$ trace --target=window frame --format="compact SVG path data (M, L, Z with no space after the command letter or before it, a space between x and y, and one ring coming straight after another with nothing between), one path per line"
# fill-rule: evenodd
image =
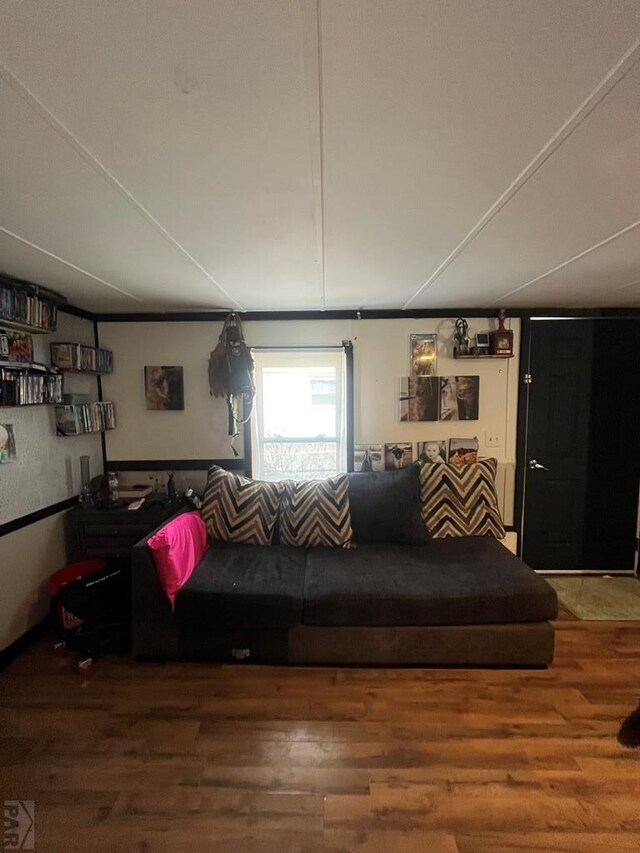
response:
M317 442L326 441L337 442L338 463L339 473L353 470L353 356L351 341L343 341L341 346L253 347L252 351L256 365L256 395L254 409L250 422L245 425L244 435L245 453L245 469L248 476L258 477L261 471L260 455L263 438L260 434L264 421L261 355L268 354L269 366L289 366L312 367L332 364L337 366L336 379L336 437L328 439L318 437ZM292 437L294 442L299 438L301 442L313 442L315 437ZM282 443L288 443L292 438L283 438ZM324 356L325 365L319 362Z

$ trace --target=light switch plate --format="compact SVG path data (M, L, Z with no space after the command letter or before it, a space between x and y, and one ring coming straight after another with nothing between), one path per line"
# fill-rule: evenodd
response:
M502 437L500 433L496 432L487 431L485 434L485 447L502 447Z

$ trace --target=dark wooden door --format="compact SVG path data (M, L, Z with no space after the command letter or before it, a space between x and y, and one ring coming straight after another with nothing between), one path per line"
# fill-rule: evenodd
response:
M532 321L529 371L530 375L525 487L523 542L523 558L532 568L547 569L581 568L585 516L591 383L592 331L590 322L572 321Z
M638 321L596 320L532 321L529 369L530 376L526 454L524 500L522 558L535 569L633 570L634 561L640 451L638 368ZM622 342L631 351L624 358Z

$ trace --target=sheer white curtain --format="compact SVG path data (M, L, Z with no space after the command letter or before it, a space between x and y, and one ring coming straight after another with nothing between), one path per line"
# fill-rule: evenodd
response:
M256 400L251 424L252 436L252 473L255 478L268 480L289 479L321 479L347 470L346 415L346 359L344 349L335 348L253 349L256 372Z

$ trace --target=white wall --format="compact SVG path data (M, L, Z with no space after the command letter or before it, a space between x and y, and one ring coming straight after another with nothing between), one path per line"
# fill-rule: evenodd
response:
M65 564L65 554L63 525L64 511L6 535L0 537L0 575L2 587L2 604L0 608L0 650L7 647L48 615L50 604L48 589L48 579L53 572Z
M17 459L0 466L0 525L76 495L80 488L79 455L90 455L92 476L102 472L101 436L95 435L62 438L56 435L53 406L43 405L23 407L0 407L0 423L13 423L15 435ZM47 615L50 603L47 586L50 575L65 564L63 513L57 514L0 537L0 582L2 590L2 603L0 607L0 650L8 646ZM93 344L93 323L61 312L59 316L57 333L50 335L33 335L35 360L50 363L49 344L53 341L70 341ZM88 375L65 374L64 382L65 392L91 393L92 399L97 399L97 383L95 377Z
M262 321L245 323L245 335L249 346L338 345L346 338L354 343L355 443L376 443L478 436L481 456L495 456L500 461L499 486L506 524L513 521L513 488L516 434L518 359L457 361L452 358L454 319L364 320ZM115 402L119 428L107 434L107 456L112 460L233 458L227 431L225 401L210 399L207 378L207 362L221 329L221 323L199 322L143 322L139 323L104 323L99 326L100 343L114 351L114 372L103 381L104 397ZM480 418L474 422L400 423L398 409L398 379L409 374L409 334L435 332L439 335L438 372L442 375L461 373L480 376ZM144 396L144 366L158 364L184 366L185 411L146 411ZM467 318L477 332L495 327L494 321ZM500 447L486 448L486 432L495 432L502 438ZM516 352L519 346L520 321L512 320ZM177 477L198 484L202 479L202 473ZM148 474L138 471L125 479L143 482Z
M62 437L56 436L54 407L47 405L18 407L0 407L0 422L13 424L18 458L0 466L0 525L78 494L80 487L79 456L90 455L92 476L103 472L100 435ZM33 335L35 361L50 363L49 344L54 341L72 341L94 345L93 322L60 312L57 332L50 335ZM90 393L93 400L97 400L97 384L94 376L68 373L64 377L65 393Z

